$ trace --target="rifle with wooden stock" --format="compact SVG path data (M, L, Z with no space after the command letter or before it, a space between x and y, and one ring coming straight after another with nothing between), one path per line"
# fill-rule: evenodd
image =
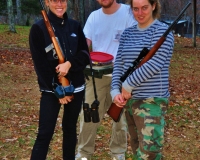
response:
M161 37L151 49L150 52L145 46L143 49L140 53L138 57L135 61L133 61L131 65L128 69L122 76L120 79L123 83L125 81L128 76L134 72L134 71L145 63L152 58L157 51L164 42L165 41L167 36L172 29L178 22L182 17L183 14L190 5L191 3L190 1L184 8L181 12L176 19L169 27ZM123 112L124 107L119 107L114 103L112 103L108 111L107 112L110 117L116 122L120 122L119 121Z
M43 2L42 1L44 0L39 0L42 7L41 13L47 29L53 45L56 53L58 57L58 61L60 65L61 64L65 62L65 58L63 52L59 43L59 41L55 35L53 28L51 25L49 20L48 17L47 13L44 6ZM71 96L71 99L73 99L73 95L71 95L71 90L73 93L74 88L73 87L69 87L67 86L71 86L69 80L65 77L60 77L59 79L59 83L63 86L58 88L60 89L58 90L62 90L61 92L65 91L65 88L68 88L70 91L70 95L67 96ZM56 94L58 98L62 98L64 97L60 97Z

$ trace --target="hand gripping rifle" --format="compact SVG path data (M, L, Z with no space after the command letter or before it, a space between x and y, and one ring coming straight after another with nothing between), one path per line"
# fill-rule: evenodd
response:
M44 6L43 2L42 1L44 0L39 0L41 5L43 9L42 11L41 9L41 13L43 17L45 24L51 39L55 50L58 57L59 64L64 63L65 61L64 55L61 48L58 40L57 37L56 37L53 29L48 18L47 13ZM64 77L60 77L59 80L59 81L62 85L61 87L57 87L55 91L58 89L59 91L57 92L64 92L66 87L67 88L69 89L68 85L69 86L71 86L69 81L68 79ZM70 92L68 96L72 96L70 97L73 98L73 95L71 95L74 89L70 89L72 90L72 92ZM57 97L59 98L63 98L63 93L61 97L58 97L60 96L56 94Z
M127 77L131 74L138 68L151 59L156 52L164 42L165 41L167 36L172 29L178 22L182 17L183 14L190 5L191 3L190 1L184 8L181 12L176 19L169 27L161 37L151 49L150 52L145 46L143 49L140 53L138 57L135 61L133 61L131 65L128 69L122 76L120 79L123 83L125 81ZM115 103L112 103L108 111L107 112L110 116L115 122L119 122L121 116L123 112L123 106L122 108L117 106Z

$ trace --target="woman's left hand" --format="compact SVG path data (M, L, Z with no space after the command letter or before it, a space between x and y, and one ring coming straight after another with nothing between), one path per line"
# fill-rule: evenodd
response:
M68 72L71 67L71 63L69 61L65 61L67 62L60 64L56 67L56 71L58 74L59 72L58 77L62 77L67 75Z
M59 102L62 104L67 104L72 101L72 96L66 96L63 98L59 99Z
M121 94L119 94L115 96L113 100L113 104L114 103L119 107L123 108L127 101L127 100L124 99Z
M123 98L127 100L131 98L131 93L127 92L122 86L122 93L121 93Z

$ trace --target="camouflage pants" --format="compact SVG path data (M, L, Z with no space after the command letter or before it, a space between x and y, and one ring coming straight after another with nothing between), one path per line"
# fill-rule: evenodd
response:
M131 145L133 152L135 155L137 160L160 160L162 156L161 153L164 141L164 124L165 126L164 115L166 114L168 103L168 99L166 98L148 98L150 99L146 99L138 100L130 99L125 106L126 110L125 114L126 116L129 131L131 138Z

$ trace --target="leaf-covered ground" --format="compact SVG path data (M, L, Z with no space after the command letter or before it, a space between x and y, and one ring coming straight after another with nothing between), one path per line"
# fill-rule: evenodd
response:
M28 29L24 28L27 30L21 33L13 34L6 32L1 32L0 37L1 42L0 49L0 160L28 160L36 137L37 130L39 102L40 95L38 88L37 81L29 51L27 42L28 34ZM165 131L166 142L163 150L164 158L166 160L200 160L200 84L200 51L198 47L200 47L200 39L197 37L197 48L192 48L192 39L182 38L175 37L175 45L174 54L171 62L170 71L170 90L171 94L169 110L166 119L167 124ZM95 152L93 159L103 160L110 160L109 141L111 134L111 119L106 115L103 121L97 132ZM48 160L57 160L62 159L62 150L61 146L62 141L61 122L62 110L61 110L53 139L49 149ZM131 149L128 144L127 159L131 160ZM17 43L12 47L12 42ZM77 123L77 131L79 126Z

